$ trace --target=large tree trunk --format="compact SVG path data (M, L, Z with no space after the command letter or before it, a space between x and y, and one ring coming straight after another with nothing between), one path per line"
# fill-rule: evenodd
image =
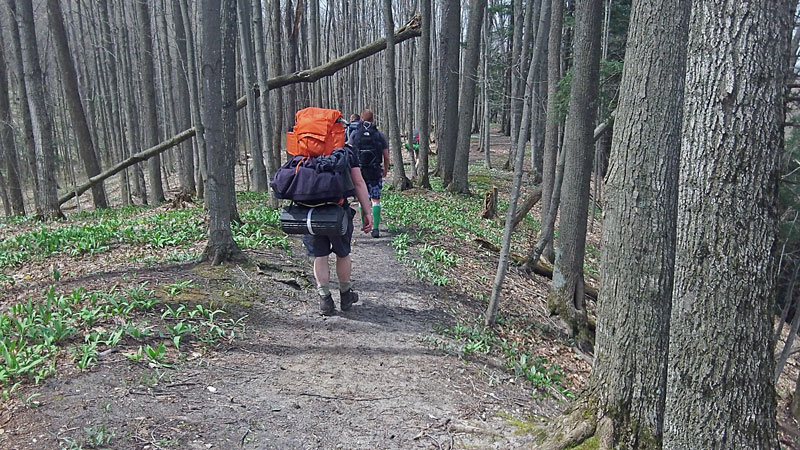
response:
M671 318L666 406L664 425L664 449L706 448L778 448L772 335L775 291L775 260L773 256L777 227L778 156L783 134L783 100L790 27L794 8L789 0L741 3L729 0L695 1L690 21L679 185L674 296Z
M6 206L12 214L23 216L25 215L24 205L19 167L16 150L13 137L13 126L11 120L11 113L9 95L9 84L6 69L5 50L4 45L0 44L0 146L3 150L1 154L5 162L5 171L7 179L7 201Z
M39 178L38 188L40 203L37 208L37 216L46 220L58 219L64 217L58 202L56 178L54 143L52 132L52 124L46 106L45 95L34 26L33 10L31 2L27 0L16 0L21 54L27 91L27 102L31 112L32 127L35 144L37 174Z
M411 187L411 183L406 175L401 152L401 143L397 107L397 81L395 69L394 23L391 0L382 0L382 6L386 38L386 47L384 77L388 122L388 136L393 168L393 187L397 190L404 190Z
M155 100L154 60L149 6L147 2L136 2L137 19L141 28L139 38L142 97L143 139L144 149L158 144L159 129ZM148 172L150 183L150 203L156 205L165 201L161 173L161 160L159 155L155 155L148 162Z
M583 264L585 252L588 199L593 143L593 124L595 117L599 83L599 48L601 0L578 0L576 3L574 61L572 85L565 135L564 151L566 155L564 171L561 216L559 227L559 247L556 253L552 289L548 297L548 309L557 312L580 348L590 351L594 341L594 333L589 328L584 295Z
M437 102L441 110L440 121L437 125L437 158L438 162L437 171L441 177L444 185L448 185L452 180L458 132L458 97L460 65L460 0L444 0L442 4L442 23L448 24L441 30L439 45L439 85Z
M234 170L236 138L235 76L236 68L235 54L236 36L236 0L224 0L221 6L219 0L200 0L203 69L202 74L202 104L201 111L208 154L208 176L207 192L209 212L208 242L201 259L215 265L232 260L239 260L243 258L241 251L233 239L231 227L231 217L234 211L231 199L234 188Z
M606 196L602 251L602 268L597 317L597 349L594 366L587 389L564 419L563 428L590 427L602 448L660 448L665 397L670 308L672 296L681 118L689 0L657 0L634 4L631 17L613 139L611 163L606 181ZM666 30L659 35L658 45L653 45L652 28ZM580 442L562 442L563 445L576 445Z
M72 59L60 5L58 0L47 0L47 13L50 30L53 35L53 41L59 66L61 70L61 79L64 86L64 92L66 96L66 101L76 139L79 154L84 166L87 177L91 178L101 172L101 168L96 156L94 144L85 112L80 98L77 75ZM107 208L108 204L102 182L92 187L92 196L95 208Z
M471 129L474 116L475 96L475 89L478 77L477 72L480 54L480 38L484 11L487 0L471 0L467 30L466 53L465 53L459 105L457 143L454 158L453 178L449 188L453 192L465 194L469 194L468 176L469 156L471 141Z
M430 189L429 173L430 137L431 79L431 60L430 49L432 28L431 19L431 0L420 0L421 18L421 37L419 53L420 74L418 83L420 99L419 128L420 135L419 152L418 185L423 188Z

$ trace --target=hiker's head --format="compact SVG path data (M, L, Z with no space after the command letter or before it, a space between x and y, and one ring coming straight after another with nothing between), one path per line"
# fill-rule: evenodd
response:
M359 121L360 119L360 118L359 114L352 114L350 117L349 121L352 122Z
M367 122L374 122L374 117L373 112L369 109L364 109L361 114L361 120Z

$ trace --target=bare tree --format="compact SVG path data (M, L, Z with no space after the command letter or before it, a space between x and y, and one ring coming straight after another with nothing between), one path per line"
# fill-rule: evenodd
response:
M236 136L236 104L235 85L236 63L235 58L236 36L236 0L224 0L221 5L219 0L201 0L200 6L201 10L202 69L202 106L201 111L208 154L208 179L207 192L209 212L208 242L201 259L215 265L232 260L242 260L244 256L233 238L231 227L231 217L236 212L230 198L234 195L234 171Z
M260 94L258 106L258 110L260 117L262 151L260 152L267 163L265 169L268 180L273 177L278 167L278 163L272 150L273 140L273 131L270 110L270 91L268 85L268 72L265 51L264 25L261 0L252 0L252 25L255 44L255 57L257 77ZM273 208L278 206L277 199L270 195L270 203ZM274 132L279 133L280 129Z
M249 145L253 160L253 164L251 177L253 185L252 189L257 192L266 192L268 188L267 172L262 152L260 118L255 91L258 87L254 45L251 24L251 13L252 8L250 0L239 0L237 9L239 33L240 51L242 62L242 75L245 85L245 93L248 99L248 103L246 107L247 121L247 133L249 137Z
M459 103L458 122L457 145L455 149L453 173L453 178L449 188L452 192L469 194L468 177L469 155L470 150L472 125L474 115L475 97L475 90L478 76L477 71L480 54L480 45L483 15L487 0L470 0L469 9L469 17L467 27L466 51L464 59Z
M16 11L25 81L27 92L27 100L31 113L32 128L35 144L37 173L39 178L38 187L40 203L37 207L37 216L45 220L50 220L64 217L59 205L56 185L55 152L53 140L51 119L46 107L42 73L39 60L39 55L34 26L32 3L28 0L16 0Z
M419 101L420 111L418 115L420 136L419 149L419 170L418 185L424 188L430 189L429 173L430 133L431 81L431 60L430 49L432 28L431 17L431 0L420 0L421 18L421 37L419 53L420 74L418 83L420 99Z
M548 297L548 309L556 312L567 325L571 335L575 336L577 345L587 351L593 347L594 333L589 326L584 295L583 262L585 253L586 229L588 214L588 194L593 144L593 131L599 85L599 48L601 0L578 0L576 4L573 78L564 143L565 160L561 216L559 227L559 247L556 253L552 289Z
M137 19L141 28L138 41L140 52L140 57L142 96L143 134L144 148L150 147L158 143L159 130L155 100L154 56L153 51L151 25L148 2L136 2ZM148 161L148 172L150 183L150 200L152 204L159 204L165 200L161 174L161 157L156 155Z
M70 49L64 24L63 14L58 0L47 0L47 13L50 30L53 34L53 41L61 73L61 78L66 96L66 102L71 119L78 146L78 151L88 178L101 173L101 168L96 156L94 143L85 112L80 97L77 74L71 57L72 53ZM92 187L92 196L95 208L107 208L108 204L103 185L100 183Z
M9 95L9 84L6 69L5 50L4 45L0 42L0 145L3 149L2 155L5 163L5 171L7 179L7 195L5 204L7 216L11 213L21 216L25 214L18 160L13 137L13 126L11 120L11 113Z
M446 0L441 3L443 28L439 40L439 85L437 101L440 112L441 119L437 127L437 171L441 177L444 185L448 185L452 180L458 132L458 91L460 51L460 0Z
M386 34L386 55L384 77L384 82L387 89L386 96L388 123L388 136L393 168L393 187L398 190L410 189L411 184L405 173L401 150L401 143L397 109L397 82L395 68L394 24L391 0L383 0L383 15Z

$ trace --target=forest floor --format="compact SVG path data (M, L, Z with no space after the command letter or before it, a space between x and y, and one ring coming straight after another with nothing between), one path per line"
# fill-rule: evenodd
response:
M475 221L483 190L495 186L507 200L511 174L495 169L472 170L473 195L455 199L440 189L386 194L380 239L356 232L353 245L353 278L361 300L349 312L320 317L310 264L297 237L287 239L267 227L236 229L250 263L215 267L194 263L204 244L200 207L194 204L186 214L169 206L120 213L120 220L76 215L50 229L74 226L90 231L135 222L143 227L110 244L85 242L75 251L29 256L9 275L0 274L0 311L37 318L30 323L41 324L42 316L24 306L28 299L48 299L80 316L80 331L64 339L71 346L50 359L46 369L0 382L3 397L0 412L0 447L12 449L69 448L160 449L264 449L321 448L370 449L535 448L535 428L558 414L579 391L588 376L593 358L574 349L559 323L546 313L544 303L549 280L510 268L503 291L499 327L491 331L481 326L498 256L476 244L476 237L495 243L502 233L502 219ZM797 361L792 357L780 385L782 441L786 449L796 442L797 428L784 407L797 375ZM592 283L599 263L600 223L596 220L587 241L587 277ZM275 221L263 207L263 198L244 196L239 199L245 220ZM514 250L523 253L537 233L536 207L516 234ZM0 228L0 240L36 231L40 224L20 223ZM493 147L508 148L503 138L494 135ZM499 150L492 160L500 166L506 156ZM476 166L483 157L473 152Z

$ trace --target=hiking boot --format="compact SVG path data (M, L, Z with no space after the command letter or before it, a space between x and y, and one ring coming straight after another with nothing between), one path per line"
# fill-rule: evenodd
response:
M323 316L329 316L335 314L335 307L333 299L330 293L326 296L320 296L320 311Z
M350 309L354 303L357 303L359 299L357 294L351 288L347 291L341 293L340 298L340 305L342 311L346 311Z
M371 236L374 238L379 238L380 236L380 232L378 228L376 227L377 228L373 228L373 230L371 232Z

